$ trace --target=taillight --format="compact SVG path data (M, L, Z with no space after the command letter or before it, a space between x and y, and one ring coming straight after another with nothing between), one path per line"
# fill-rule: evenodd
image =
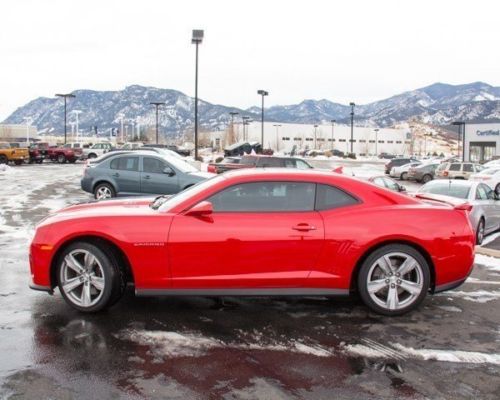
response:
M207 170L208 172L212 173L216 173L217 171L216 172L216 167L213 165L208 165Z
M443 176L448 176L449 174L449 172L445 170L443 173Z

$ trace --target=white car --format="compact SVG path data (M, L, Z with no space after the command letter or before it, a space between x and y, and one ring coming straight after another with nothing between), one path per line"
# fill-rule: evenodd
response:
M494 189L497 194L500 194L500 163L499 165L493 166L478 173L474 174L470 176L469 180L479 182L484 182L493 189Z
M106 153L112 149L111 143L104 142L102 143L97 143L92 146L93 147L88 148L84 148L83 151L84 156L89 159L96 158Z
M487 162L483 164L483 167L487 168L500 167L500 159L496 159Z
M422 164L418 161L414 161L416 162L412 162L400 166L396 166L392 168L390 172L390 176L394 178L398 178L401 180L406 180L407 178L408 172L411 167L414 167Z

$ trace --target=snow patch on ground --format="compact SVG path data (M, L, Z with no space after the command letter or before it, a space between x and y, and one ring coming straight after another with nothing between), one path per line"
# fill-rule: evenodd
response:
M15 170L6 164L0 164L0 172L7 173L14 173Z
M500 299L500 291L494 291L479 290L475 291L449 291L445 293L438 293L437 296L454 297L462 298L469 301L480 303L485 303L493 300Z
M454 306L438 306L436 307L444 311L449 312L455 312L460 313L463 311L459 308Z
M491 234L485 237L484 237L483 241L481 245L482 246L486 245L490 243L499 237L500 237L500 232L496 232L496 233Z
M482 265L489 269L500 271L500 259L498 258L493 257L481 254L476 254L475 257L475 263L478 264Z
M400 344L394 344L390 347L368 340L366 344L358 344L344 345L344 352L348 354L369 358L387 358L400 360L409 359L431 360L456 363L479 364L489 364L500 365L500 354L463 351L459 350L419 349L415 349L411 347L406 347Z
M171 358L200 356L213 349L220 348L246 350L263 350L270 351L291 352L321 357L327 357L332 355L332 352L314 344L306 344L292 340L286 344L276 343L267 344L255 342L256 343L242 343L238 344L226 343L220 340L191 333L181 333L166 331L156 331L127 329L114 336L122 340L126 340L150 347L151 354L156 357L164 357Z

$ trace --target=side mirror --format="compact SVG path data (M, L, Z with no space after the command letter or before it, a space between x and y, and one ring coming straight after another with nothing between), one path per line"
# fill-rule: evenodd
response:
M201 201L201 202L197 204L187 211L185 215L189 216L202 217L210 215L213 213L213 206L211 202L207 201Z
M405 186L401 185L399 185L399 192L406 192L407 190Z
M175 171L169 166L168 166L164 168L163 173L168 175L169 176L173 176L175 175Z

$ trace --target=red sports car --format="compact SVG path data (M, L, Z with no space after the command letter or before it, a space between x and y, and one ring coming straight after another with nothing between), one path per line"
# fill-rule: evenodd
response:
M88 312L98 311L113 304L120 298L128 284L133 284L137 296L182 295L229 295L234 296L315 295L328 296L358 293L369 308L384 315L400 315L416 307L428 294L453 288L463 283L471 271L474 258L474 233L467 217L468 205L419 200L387 190L356 178L325 172L278 169L253 170L230 172L202 182L172 197L112 200L70 206L44 219L37 227L30 251L32 288L52 292L57 285L65 300L76 309Z

